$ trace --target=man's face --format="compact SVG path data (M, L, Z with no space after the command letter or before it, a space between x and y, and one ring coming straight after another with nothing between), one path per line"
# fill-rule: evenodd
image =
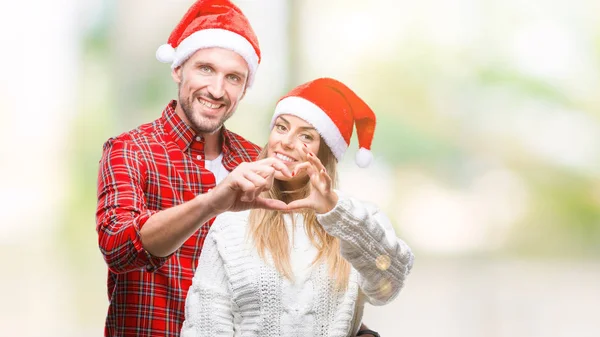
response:
M209 134L218 131L226 120L233 115L238 104L244 94L249 71L247 63L238 53L222 48L207 48L199 50L194 54L182 65L172 71L173 78L178 85L178 107L182 107L178 113L183 120L194 129L197 134Z

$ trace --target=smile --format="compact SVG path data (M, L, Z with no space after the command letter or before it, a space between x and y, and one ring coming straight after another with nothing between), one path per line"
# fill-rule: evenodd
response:
M283 155L279 153L275 153L275 157L283 161L290 162L295 162L298 161L290 157Z
M213 109L217 109L221 107L223 105L221 104L214 104L200 98L198 98L198 101L203 105L209 108Z

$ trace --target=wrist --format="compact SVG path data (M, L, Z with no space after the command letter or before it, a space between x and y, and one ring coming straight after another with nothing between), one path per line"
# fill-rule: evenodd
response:
M193 200L192 198L192 204L195 209L201 213L198 214L200 218L205 218L210 219L217 216L219 213L217 205L213 201L214 198L212 194L212 190L209 190L208 192L197 195Z
M333 191L332 191L330 196L327 198L327 202L323 203L326 205L325 206L320 212L316 212L319 214L324 214L329 212L334 209L337 204L339 200L339 198L337 194Z

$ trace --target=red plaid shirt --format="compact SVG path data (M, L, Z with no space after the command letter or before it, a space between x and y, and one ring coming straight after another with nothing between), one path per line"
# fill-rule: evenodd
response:
M155 213L190 200L200 193L205 193L215 186L215 176L204 167L204 140L196 135L175 113L176 101L171 101L159 119L107 141L104 145L98 177L98 200L96 218L100 249L108 266L108 296L110 301L105 328L105 336L178 336L184 319L185 298L192 281L202 246L210 225L206 223L175 252L170 256L163 258L153 256L143 248L139 233L146 221ZM222 164L229 172L242 162L255 160L261 148L223 128Z

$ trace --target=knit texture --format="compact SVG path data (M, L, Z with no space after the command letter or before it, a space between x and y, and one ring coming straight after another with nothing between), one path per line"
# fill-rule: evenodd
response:
M261 260L247 235L248 211L235 213L225 213L217 217L206 239L202 255L186 300L186 317L182 329L182 336L306 336L333 337L354 336L360 325L365 301L378 306L387 303L398 295L413 264L413 255L410 249L402 240L398 239L388 218L374 207L351 198L340 195L338 205L329 213L317 216L317 221L331 234L341 239L341 253L352 265L349 284L345 291L336 291L325 264L310 265L318 251L308 240L300 214L293 222L290 214L284 217L291 245L290 255L294 276L292 280L286 279L277 272L270 259Z

